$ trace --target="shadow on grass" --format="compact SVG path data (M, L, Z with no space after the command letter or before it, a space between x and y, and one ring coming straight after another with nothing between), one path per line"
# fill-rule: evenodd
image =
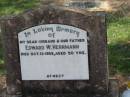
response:
M112 75L116 73L122 73L126 74L126 75L130 73L130 43L118 43L116 44L112 44L108 45L108 57L109 61L110 75Z

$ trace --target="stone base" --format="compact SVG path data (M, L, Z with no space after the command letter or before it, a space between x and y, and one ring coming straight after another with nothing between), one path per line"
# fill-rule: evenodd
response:
M28 95L24 97L110 97L112 96L104 95L98 95L100 94L94 95L89 95L89 96L86 94L50 94L42 95L38 94L40 95Z
M36 94L28 95L24 96L26 95L21 96L23 95L9 95L5 94L1 96L0 97L112 97L114 96L106 95L98 95L100 94L94 95L89 95L89 96L86 94L45 94L47 95L40 94L34 95Z
M109 83L110 81L109 88L109 93L104 95L97 94L91 93L91 95L83 94L74 93L70 94L65 93L59 94L24 94L23 92L23 95L9 95L6 93L6 89L0 96L1 97L119 97L120 91L119 93L118 81L114 79L110 79Z
M6 95L6 97L22 97L22 95Z
M5 94L0 97L24 97L21 95L9 95Z
M4 90L0 96L1 97L24 97L21 95L10 95L6 93L6 90Z

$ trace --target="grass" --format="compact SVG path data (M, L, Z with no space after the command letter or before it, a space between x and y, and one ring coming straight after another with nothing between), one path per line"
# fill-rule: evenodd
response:
M27 9L31 8L38 4L40 2L37 0L9 0L11 1L7 0L0 0L0 15L7 15L18 14L22 12Z
M130 72L130 17L118 17L111 14L109 14L107 18L108 28L107 30L108 34L108 54L109 60L110 74L120 73L129 74ZM5 15L7 15L18 14L22 12L26 9L32 8L34 6L40 1L36 0L4 0L0 0L0 16ZM2 49L0 49L0 64L3 64L3 56ZM0 66L0 74L4 74L5 72L4 68Z
M1 68L0 71L0 75L5 75L6 74L6 70L3 68Z
M113 19L113 17L111 20L109 16L108 27L108 53L109 61L110 73L113 74L118 73L129 74L130 72L130 17L125 17Z
M1 46L0 48L0 75L6 74L5 73L5 69L3 64L4 64L3 54L3 50Z

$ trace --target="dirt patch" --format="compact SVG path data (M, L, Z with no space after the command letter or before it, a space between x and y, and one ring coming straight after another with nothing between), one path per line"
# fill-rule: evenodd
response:
M121 93L125 90L127 89L128 77L129 76L125 76L121 74L116 74L113 78L113 79L117 79L119 86L120 93Z
M0 95L1 93L6 87L6 76L2 75L2 77L0 74Z
M111 5L113 10L111 11L115 12L115 15L123 17L121 16L130 16L130 0L117 0L119 1L115 1L115 3L111 3Z
M108 11L117 11L121 10L125 12L126 14L126 12L124 11L129 10L130 4L130 0L99 0L101 3L101 10ZM100 8L100 7L99 6L99 8Z

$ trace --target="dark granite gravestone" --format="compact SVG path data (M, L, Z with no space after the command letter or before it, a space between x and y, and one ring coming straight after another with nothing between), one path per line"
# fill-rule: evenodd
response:
M107 58L107 54L106 41L107 43L106 35L106 31L105 16L99 13L92 13L75 9L77 10L67 8L52 6L54 5L47 5L49 6L40 7L34 10L31 10L20 15L16 16L9 17L1 20L1 27L3 35L3 39L5 52L5 62L7 69L7 92L5 97L63 97L105 97L108 93L108 73ZM78 49L82 55L77 54L70 57L69 55L65 55L69 57L62 57L64 55L57 55L54 54L55 49L51 49L53 57L49 55L46 57L45 53L41 54L42 55L37 54L38 50L34 50L36 54L35 53L33 57L29 54L33 53L27 50L30 48L24 48L29 45L29 40L34 40L30 46L39 45L37 42L41 40L43 36L43 40L47 40L51 37L56 38L56 40L61 39L65 37L69 42L65 43L61 43L60 45L68 44L73 45L78 47L68 47L69 48L76 49L71 53L75 53ZM61 70L57 67L53 67L55 69L54 73L56 72L56 68L59 70L57 74L48 74L46 77L44 73L42 77L41 71L42 72L46 73L45 71L52 73L53 69L52 70L52 65L50 67L50 71L48 71L49 65L52 64L52 61L56 64L54 66L61 65ZM70 29L58 32L54 30L57 26L62 26L64 30L66 28ZM74 44L69 41L70 39L74 39L77 37L81 39L81 42L74 43ZM34 35L36 31L33 31L42 26L42 34L38 34ZM43 27L48 27L50 24L51 28L52 26L54 31L47 32ZM62 49L67 47L61 47L63 52L67 53L69 50ZM44 48L45 44L43 41L43 50L48 51ZM50 45L58 44L52 41ZM65 63L72 66L64 66ZM63 71L63 68L67 68L67 70ZM64 74L59 74L62 70ZM48 37L43 33L47 33ZM78 37L79 32L81 36ZM76 62L69 60L69 58ZM85 68L81 67L85 65ZM74 73L75 68L77 70ZM38 75L37 72L40 72ZM60 34L58 37L58 33ZM74 62L76 65L75 67ZM51 35L48 34L51 33ZM50 63L49 61L50 58Z

